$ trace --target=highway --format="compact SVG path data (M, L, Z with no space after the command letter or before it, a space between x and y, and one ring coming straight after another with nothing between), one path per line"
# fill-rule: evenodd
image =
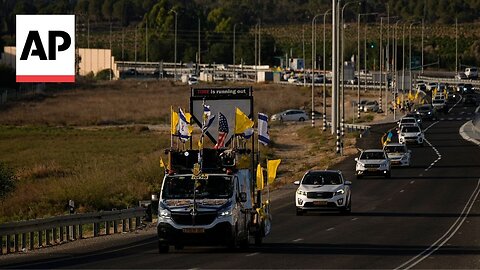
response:
M234 269L285 269L312 268L411 269L435 269L442 268L465 269L480 269L480 151L480 147L464 140L459 134L459 129L475 109L458 104L448 115L441 116L439 121L425 122L427 144L423 147L412 147L412 166L408 168L394 168L391 179L368 177L357 180L354 175L354 157L350 157L337 166L352 183L352 213L346 216L333 212L308 213L304 216L296 216L294 201L295 185L287 186L275 192L272 204L273 216L272 232L259 247L253 246L246 250L232 251L222 247L186 247L182 250L171 249L169 254L158 254L154 230L133 240L113 242L110 246L94 250L87 248L69 252L53 252L35 256L19 255L0 261L1 268L82 268L86 269L101 268L171 268L194 269L211 268ZM380 138L393 124L373 127L369 135L361 139L358 144L358 148L381 148Z

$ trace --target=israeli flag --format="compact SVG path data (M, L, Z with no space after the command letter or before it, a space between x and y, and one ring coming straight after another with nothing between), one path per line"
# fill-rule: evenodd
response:
M190 138L190 134L188 126L189 126L189 123L184 112L183 112L181 108L179 108L179 136L181 140L181 141L186 142Z
M266 146L267 145L270 143L270 139L268 131L268 115L267 115L263 113L258 113L258 138L259 142Z

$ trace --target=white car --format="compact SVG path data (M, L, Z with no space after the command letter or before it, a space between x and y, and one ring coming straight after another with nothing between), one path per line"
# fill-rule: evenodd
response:
M295 197L296 211L297 215L302 215L309 210L335 209L339 210L343 213L351 213L351 182L345 180L341 172L340 171L326 170L313 170L305 173L301 181L295 181L294 184L299 186L297 189Z
M371 149L362 151L359 157L355 158L356 164L356 175L358 179L365 175L382 175L386 178L391 178L391 164L389 159L386 153L381 149Z
M410 166L411 154L411 150L408 150L405 144L395 143L389 143L383 147L383 149L386 153L391 162L391 166L399 165L400 166Z
M424 134L420 128L421 127L415 126L404 126L400 129L398 137L399 139L399 143L404 144L411 143L415 143L422 146L424 145Z
M306 112L302 110L297 110L291 109L272 115L270 120L275 121L298 121L302 122L308 119Z
M398 123L398 127L399 131L402 127L402 126L411 124L412 125L418 125L418 121L413 117L403 117L396 123Z
M444 98L436 98L432 100L432 105L435 109L437 111L447 111L447 104Z

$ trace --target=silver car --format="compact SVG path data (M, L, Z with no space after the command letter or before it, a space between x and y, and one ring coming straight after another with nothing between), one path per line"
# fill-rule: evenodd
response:
M308 119L308 117L305 111L301 110L290 109L273 115L271 116L271 120L274 121L298 121L302 122Z
M381 149L371 149L362 151L359 157L355 158L356 164L356 172L357 178L361 178L365 175L380 175L390 179L391 175L391 165L390 160L385 152Z
M397 165L398 166L410 166L411 154L411 150L407 149L406 145L398 143L389 143L383 147L383 149L386 153L391 162L392 167L393 166Z

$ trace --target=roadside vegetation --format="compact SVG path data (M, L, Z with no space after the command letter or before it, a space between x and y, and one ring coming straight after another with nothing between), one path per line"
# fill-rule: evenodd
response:
M0 222L36 218L67 213L67 200L74 200L79 212L119 209L138 205L139 200L149 199L151 194L159 192L164 170L159 167L160 156L167 160L163 150L170 146L169 126L170 106L189 108L190 87L183 85L178 85L165 81L116 81L111 82L93 81L80 83L63 91L60 85L51 85L41 97L15 101L0 109L0 159L15 176L9 178L16 188L8 191L0 202ZM260 148L262 160L279 158L283 160L279 170L279 181L275 185L287 183L309 168L325 168L332 165L339 157L333 152L335 140L330 134L321 132L321 121L317 120L317 127L313 128L297 123L271 123L272 146ZM311 89L290 85L260 84L254 86L254 112L264 112L270 115L291 108L309 109L311 105ZM356 134L347 134L346 147L350 147ZM315 100L317 106L321 106L321 90L317 89ZM199 134L194 132L194 142ZM205 85L216 87L220 85Z

